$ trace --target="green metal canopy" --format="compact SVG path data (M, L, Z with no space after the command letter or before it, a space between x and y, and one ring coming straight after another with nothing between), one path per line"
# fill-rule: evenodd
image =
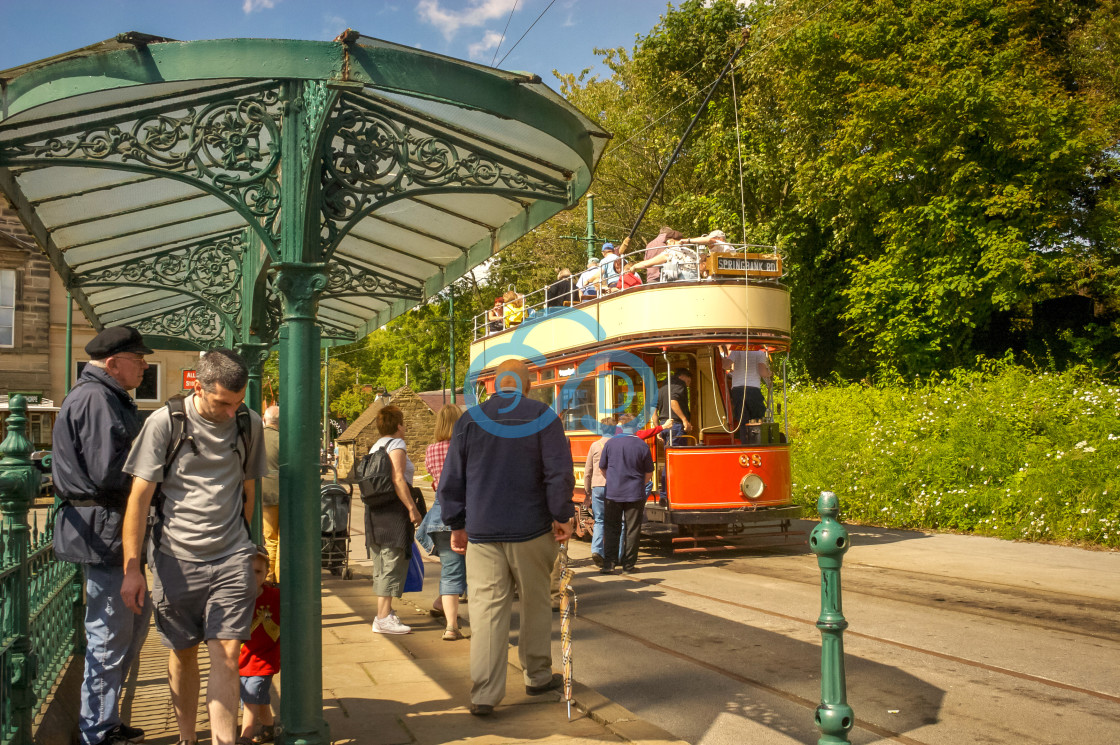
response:
M252 39L178 42L134 33L0 73L0 183L93 325L135 324L160 347L191 348L274 340L282 315L274 265L281 261L284 114L298 108L304 122L294 149L304 175L306 237L319 244L311 260L325 263L327 282L315 316L325 338L351 342L426 298L551 216L575 203L587 189L608 135L530 74L509 73L346 32L335 43Z
M556 213L575 204L588 188L608 135L530 74L504 72L346 32L333 42L238 40L177 42L135 33L0 73L0 186L95 328L123 323L138 327L154 347L200 349L222 344L238 348L249 363L251 402L262 362L279 337L281 373L280 532L285 630L283 674L298 682L281 700L286 743L326 743L331 739L322 718L321 613L319 559L319 354L321 344L354 340L422 301Z

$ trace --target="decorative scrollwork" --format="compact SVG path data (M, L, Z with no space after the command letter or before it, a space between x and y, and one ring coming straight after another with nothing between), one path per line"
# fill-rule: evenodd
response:
M220 315L208 307L196 305L135 321L130 324L143 334L150 334L182 339L193 343L201 349L223 341L225 328Z
M201 243L176 248L168 252L133 260L129 263L92 271L79 277L76 284L80 286L121 283L163 286L172 289L184 289L208 301L231 319L236 319L242 307L241 269L245 247L241 233L209 240Z
M326 291L332 296L353 295L400 298L415 300L422 300L422 290L390 276L354 265L336 258L329 269Z
M324 156L322 179L324 231L329 240L335 238L340 229L332 223L342 223L388 197L416 190L455 186L465 189L502 191L558 201L567 200L567 183L561 179L550 179L527 173L489 153L483 152L446 134L438 134L418 124L394 120L364 102L360 108L353 99L343 98L326 125L326 136L330 145Z
M313 81L303 81L300 98L298 100L304 111L305 125L302 135L301 149L305 169L310 164L312 156L311 148L316 134L319 130L326 116L328 107L334 94L326 87L326 82L317 80Z
M316 323L319 327L323 338L346 341L356 341L356 334L354 330L332 322L321 319L316 319Z
M161 170L186 175L207 183L224 192L256 218L274 240L279 240L279 200L278 164L280 156L280 108L278 90L268 89L228 100L211 103L199 109L189 107L142 115L134 119L96 122L83 132L16 143L0 150L0 160L7 164L38 160L97 161L125 164L134 163Z

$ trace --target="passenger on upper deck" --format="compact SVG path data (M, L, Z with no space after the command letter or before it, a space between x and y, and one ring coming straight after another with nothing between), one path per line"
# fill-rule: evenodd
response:
M524 297L511 289L506 291L503 296L504 303L503 316L505 327L510 328L519 325L523 322L525 316Z
M668 240L680 241L684 236L679 232L667 226L662 226L657 237L646 245L643 260L648 261L665 252ZM650 268L647 274L647 280L650 284L660 280L660 265L650 264ZM624 245L623 252L625 253L627 249Z
M575 284L570 271L566 268L561 268L558 273L558 280L550 285L546 291L546 309L560 309L577 302L577 296Z
M621 262L619 255L613 244L608 242L603 244L602 249L603 256L600 262L600 276L602 281L602 285L605 290L615 285L619 276L619 265Z
M580 299L585 300L592 299L598 295L598 284L600 277L600 271L599 264L595 259L590 259L587 264L587 268L580 276L577 282L577 287L580 292Z
M731 244L727 243L726 234L721 230L716 229L703 236L688 239L682 242L689 244L707 246L709 250L729 250L733 248Z
M503 320L504 316L503 309L503 297L496 297L492 308L488 311L487 315L488 329L491 333L503 330Z
M647 277L651 283L655 281L667 282L676 281L690 281L699 279L699 262L697 253L693 248L681 244L680 240L668 239L666 248L653 257L645 259L631 266L631 270L636 272L641 269L648 269ZM658 271L655 276L654 270Z

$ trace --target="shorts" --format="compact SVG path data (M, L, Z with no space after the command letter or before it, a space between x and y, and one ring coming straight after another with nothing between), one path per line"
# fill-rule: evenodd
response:
M441 565L439 595L460 595L467 591L465 555L454 552L450 545L451 531L430 533L437 550Z
M152 599L156 626L164 645L174 650L184 650L210 639L249 640L257 590L253 569L253 553L241 552L209 562L191 562L178 559L154 549L151 564L153 579Z
M373 560L372 567L373 574L372 581L374 596L401 598L409 563L409 547L389 547L376 544L370 544L369 551Z
M240 695L242 704L259 705L271 705L270 693L272 676L240 676Z

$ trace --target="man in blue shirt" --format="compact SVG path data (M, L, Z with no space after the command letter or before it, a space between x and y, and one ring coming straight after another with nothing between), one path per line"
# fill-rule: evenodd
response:
M570 448L561 424L554 411L544 403L528 398L532 376L523 360L509 359L497 367L494 396L464 413L455 426L437 493L445 523L452 529L451 548L466 555L467 583L470 589L471 650L471 713L478 716L490 715L505 695L510 621L514 588L519 589L521 611L518 649L527 693L535 696L561 687L563 677L552 672L550 577L558 551L557 543L568 539L572 533L574 474Z
M636 419L623 424L623 432L604 443L599 465L606 475L603 560L600 574L612 574L614 558L620 556L619 545L623 522L625 520L625 534L621 553L622 573L635 572L645 502L647 498L647 484L651 481L654 467L649 445L635 435Z

